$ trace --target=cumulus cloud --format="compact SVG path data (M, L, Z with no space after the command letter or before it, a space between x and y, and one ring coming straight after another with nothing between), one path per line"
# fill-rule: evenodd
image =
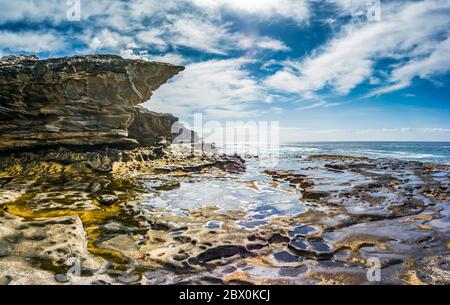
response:
M81 17L83 21L102 16L96 21L111 25L124 25L123 20L139 20L150 17L157 17L169 13L188 11L196 11L204 14L219 16L225 11L241 14L247 14L262 18L282 17L304 22L309 16L308 1L304 0L190 0L172 0L168 1L152 0L139 0L119 1L99 0L93 1L81 0ZM0 0L1 9L0 14L0 24L25 19L35 22L46 20L55 23L67 22L66 13L72 4L68 1L54 0Z
M136 34L136 38L142 43L146 45L153 45L157 46L161 49L165 49L167 47L167 43L163 38L164 32L162 29L158 28L153 28L148 30L140 31Z
M321 48L315 51L309 57L294 61L286 61L283 68L266 80L266 84L273 88L294 93L309 94L330 87L336 92L344 95L348 93L358 85L372 78L376 70L375 65L380 60L386 58L394 60L396 65L391 73L388 66L386 71L390 77L386 80L392 84L376 92L381 93L406 88L414 77L429 77L436 73L443 73L450 70L449 63L444 54L448 51L448 42L442 42L442 37L449 36L450 22L449 16L450 6L450 1L433 1L384 4L383 17L381 21L362 25L358 24L351 24L345 27L343 31Z
M224 18L231 14L240 18L250 18L263 22L269 19L286 18L301 22L306 21L309 15L307 1L302 0L212 1L182 0L161 1L155 0L108 1L104 0L90 1L81 0L80 22L72 22L67 17L70 2L55 0L26 0L10 1L0 0L2 7L0 24L23 22L31 26L49 28L48 32L5 31L0 33L0 53L14 53L20 51L38 52L45 51L60 51L65 47L63 39L71 39L67 43L71 52L106 52L119 54L125 58L129 58L158 61L179 65L187 65L186 70L174 80L169 91L163 87L155 93L152 107L160 105L163 111L169 103L175 114L189 114L196 110L205 110L210 117L254 116L260 114L252 105L259 102L269 102L271 97L257 79L244 66L251 61L247 56L255 56L259 52L287 52L291 50L286 43L274 37L260 34L256 28L250 30L236 26L231 19ZM197 50L203 62L195 62L184 53L186 49ZM202 59L202 55L211 58L222 58L213 60ZM236 58L224 59L232 53Z
M229 34L225 25L217 25L207 20L202 20L195 18L192 15L184 18L175 18L174 22L170 26L170 40L172 44L191 48L210 53L225 55L226 51L229 47L228 38L228 34Z
M170 82L170 86L164 86L155 92L149 105L153 110L173 113L180 116L186 116L192 113L199 112L205 113L208 118L221 118L248 117L261 113L251 107L257 102L264 101L265 97L264 90L245 68L244 65L251 61L246 58L235 58L237 59L211 60L187 65L185 71L177 76Z
M367 5L368 1L366 0L328 0L328 2L336 4L342 11L346 13L350 13L356 15L360 14L361 15L365 14L366 12Z
M291 19L302 22L308 19L309 15L308 1L304 0L244 0L246 1L238 0L191 0L194 4L202 8L212 10L229 10L234 12L243 13L260 16L264 18L282 17Z
M46 20L58 23L65 20L67 7L64 2L55 0L18 0L14 1L4 0L0 0L0 24L4 24L13 21L18 21L26 19L33 22Z
M52 27L61 26L56 30L64 37L73 27L82 28L81 33L71 38L85 44L91 50L104 50L118 52L123 49L131 47L163 51L169 48L185 47L212 54L225 55L231 50L248 50L253 49L277 51L289 51L284 42L265 36L260 36L254 33L250 36L236 29L231 30L232 24L224 22L221 16L226 7L232 8L234 14L245 13L251 14L258 18L265 18L269 16L284 16L288 18L297 18L300 13L300 8L306 7L303 1L273 0L245 1L245 6L236 2L227 4L223 2L217 6L211 3L192 0L175 0L169 1L147 0L113 1L100 0L94 1L87 1L81 0L80 11L81 22L71 22L67 17L68 11L71 7L71 2L52 0L22 0L12 1L0 0L2 9L0 13L0 24L26 21L30 23L37 23L48 22Z
M256 49L276 51L290 51L289 47L283 42L267 36L251 35L243 33L230 31L231 24L214 21L207 18L200 18L194 15L189 14L178 16L170 16L166 22L158 28L145 32L138 33L138 38L142 42L149 44L155 44L163 47L167 45L178 47L185 47L208 53L222 55L226 55L232 50L247 50Z
M63 40L54 32L30 31L13 32L9 31L0 31L0 45L2 49L7 50L14 52L33 52L54 51L62 48L65 44Z
M65 0L23 0L11 1L1 0L0 23L6 30L0 32L0 53L58 51L70 44L70 52L84 51L117 53L127 58L140 58L187 66L186 70L172 81L170 88L164 86L155 93L153 105L167 111L170 104L174 113L180 115L204 109L212 116L256 115L262 113L252 106L257 103L284 99L298 99L301 110L338 105L316 98L326 89L344 95L366 82L373 90L369 96L406 88L418 77L432 79L437 75L450 72L450 63L447 59L450 49L450 2L446 0L412 1L382 1L382 21L373 23L351 22L346 25L339 14L364 15L367 0L326 0L327 4L334 3L333 9L324 14L335 20L337 32L332 32L326 43L314 50L307 50L296 42L282 41L283 32L261 32L265 27L257 28L262 22L287 22L298 29L309 26L310 15L322 19L322 11L312 12L318 1L308 0L180 0L81 1L81 22L70 23L66 17L68 6ZM251 57L257 60L266 60L257 73L245 68ZM35 28L48 30L13 30L19 22ZM309 52L299 58L292 58L291 47L297 54ZM241 26L238 20L251 21ZM389 64L380 64L383 59L388 59ZM269 58L273 51L280 56ZM271 76L262 78L262 74Z
M119 49L125 47L129 48L137 46L133 38L126 35L123 35L119 33L111 31L109 29L105 29L97 33L88 29L84 34L82 39L86 42L89 48L93 50L102 49Z

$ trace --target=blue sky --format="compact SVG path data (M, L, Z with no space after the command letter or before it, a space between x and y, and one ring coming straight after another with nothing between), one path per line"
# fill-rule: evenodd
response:
M153 110L172 113L189 122L194 113L202 112L206 120L280 120L282 141L393 140L412 140L450 141L450 0L406 1L378 1L354 0L148 0L114 1L0 0L0 55L35 53L41 58L92 53L112 53L128 58L162 61L186 66L186 70L158 90L146 106ZM376 11L375 17L367 17L370 11Z

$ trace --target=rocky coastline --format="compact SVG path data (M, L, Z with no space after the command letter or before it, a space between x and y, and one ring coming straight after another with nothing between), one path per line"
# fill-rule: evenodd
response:
M349 156L315 155L300 159L288 168L262 168L256 159L202 153L186 154L179 145L170 145L176 134L171 127L178 119L170 114L156 113L138 106L150 98L154 91L183 69L177 66L136 60L127 60L111 55L90 55L41 60L32 56L14 56L0 59L0 284L331 284L373 284L366 275L374 257L379 259L383 284L450 284L450 169L449 165Z
M237 156L233 157L201 154L189 155L174 151L170 147L171 140L178 135L172 129L178 119L170 114L152 112L138 105L150 99L154 91L172 77L182 71L184 67L138 60L128 60L112 55L87 55L41 60L34 56L11 56L0 59L0 218L1 270L0 279L3 284L39 283L48 272L67 268L70 258L81 258L83 264L97 269L109 259L122 257L118 252L96 248L98 224L120 215L141 193L134 178L143 175L163 173L184 173L208 171L241 172L245 170L245 161ZM49 283L64 282L65 275L57 274L43 281ZM37 264L37 269L30 273ZM56 193L59 199L53 198Z

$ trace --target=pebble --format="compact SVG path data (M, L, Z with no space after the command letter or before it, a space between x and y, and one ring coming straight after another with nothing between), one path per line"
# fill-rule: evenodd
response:
M91 281L91 285L110 285L112 284L103 280L96 280L92 282Z
M118 277L117 276L117 280L122 283L126 284L130 284L138 282L141 279L139 275L123 275Z
M101 196L97 196L96 199L100 204L107 206L109 206L113 204L118 201L119 198L117 196L113 195L99 195Z
M165 283L167 275L163 274L158 274L158 272L145 272L144 274L145 278L149 281L150 284L154 285L161 284Z
M10 285L8 284L10 283L12 279L11 276L7 275L6 276L0 277L0 286L6 285Z
M303 226L295 227L293 231L288 232L288 234L290 237L303 236L309 235L318 231L318 229L312 226L305 225L307 226Z
M301 274L306 272L307 271L307 267L305 266L299 266L301 267L285 268L280 269L279 274L281 276L292 277L296 277Z
M64 274L56 274L55 276L55 280L62 283L66 283L70 281L70 279L68 275Z
M297 238L290 242L288 246L295 251L304 251L308 250L308 244L303 239L299 239Z
M300 262L300 258L286 251L279 251L281 252L274 253L273 256L276 260L285 263L296 263Z

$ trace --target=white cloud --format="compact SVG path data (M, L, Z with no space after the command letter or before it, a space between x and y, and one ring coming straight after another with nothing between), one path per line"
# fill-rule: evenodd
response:
M269 50L276 51L290 51L290 48L283 42L279 40L266 36L261 37L259 36L254 36L238 34L233 35L233 40L237 41L235 48L248 49L252 49L256 48Z
M52 32L24 31L20 32L0 31L0 45L3 50L7 49L14 52L33 52L54 51L59 50L65 46L64 42L56 33Z
M378 60L385 58L390 58L396 60L398 66L405 59L412 58L410 62L396 67L389 78L391 85L377 92L381 93L406 87L414 76L427 77L435 73L442 73L450 70L447 58L443 55L448 49L448 44L442 43L442 36L449 35L450 23L449 13L450 7L450 1L442 1L437 0L432 1L397 4L383 4L383 21L363 25L357 24L349 24L340 34L310 56L299 61L289 61L285 63L285 67L267 79L265 84L277 89L295 93L308 94L329 87L339 94L346 94L358 85L372 77L375 71L374 67Z
M404 88L410 85L414 77L419 77L424 79L432 76L442 74L450 71L450 62L449 58L450 54L450 37L437 45L430 55L424 58L415 59L400 67L393 70L391 74L391 81L395 83L395 84L389 87L380 89L379 91L384 89L384 93L392 90Z
M149 30L141 31L136 34L136 38L141 42L147 45L155 45L164 48L167 46L167 42L161 37L164 33L163 29L158 28L154 28Z
M120 54L119 54L122 58L127 59L132 59L134 60L139 59L143 59L143 56L139 54L135 54L133 50L131 49L127 49L125 50L121 50Z
M153 110L158 111L169 112L179 116L185 117L196 112L202 112L209 118L232 118L238 116L247 117L256 115L260 113L252 108L256 102L262 102L265 98L264 90L243 66L249 62L249 59L243 58L236 59L214 60L189 64L183 72L178 75L170 82L170 86L163 86L156 91L149 103L149 107Z
M365 14L367 9L367 5L368 1L366 0L328 0L328 2L333 3L337 5L346 13L351 13L356 15L361 14Z
M283 66L283 63L276 60L272 58L262 64L261 69L266 71L270 71L274 69L274 68L278 66L279 67Z
M259 35L253 31L250 36L246 33L232 27L233 24L224 22L221 15L222 11L227 7L231 7L234 14L245 12L263 18L273 14L294 16L303 5L303 1L273 0L246 1L245 4L223 2L218 6L191 0L173 0L169 1L149 0L113 1L100 0L94 1L81 1L80 22L69 22L66 15L70 6L65 1L51 0L22 0L12 1L0 0L1 7L0 16L0 24L17 21L38 22L48 22L54 26L65 22L69 25L79 26L83 28L82 33L71 36L80 42L85 43L90 50L99 50L118 51L132 47L161 52L171 47L185 47L213 54L226 55L232 50L255 50L288 51L289 49L283 42L273 38ZM68 30L62 30L60 36L66 36Z
M16 21L25 19L33 21L40 21L47 20L57 22L63 21L66 17L66 13L67 7L64 1L64 5L61 5L61 1L53 0L18 0L14 1L6 0L0 0L0 25L12 21Z
M155 17L163 15L169 12L179 11L186 4L190 1L182 0L172 0L168 1L154 0L128 0L127 6L130 16L131 17L139 20L146 17Z
M188 14L189 15L172 16L166 16L166 19L160 24L149 29L126 32L117 31L106 28L97 31L90 28L86 29L83 34L79 36L81 40L85 42L91 50L107 49L112 50L120 50L124 48L149 48L161 52L166 50L170 46L176 48L181 47L185 47L212 54L221 55L226 55L232 50L268 50L277 52L290 50L288 46L283 42L267 36L249 35L238 32L234 32L229 29L231 24L217 22L194 15Z
M73 8L74 2L62 0L0 0L0 24L17 21L40 22L46 21L56 25L69 21L67 17L69 9ZM136 0L128 2L124 1L116 1L100 0L92 1L80 0L80 16L82 22L86 22L91 19L95 19L96 23L101 25L105 25L117 28L131 25L126 21L130 19L130 9L133 3L140 2ZM147 2L151 0L144 0Z
M292 19L301 22L307 20L309 16L308 1L302 0L227 0L191 0L194 4L204 9L211 10L227 10L242 14L242 13L259 16L265 18L282 17Z
M182 55L175 53L169 53L162 55L151 55L147 53L149 52L142 52L141 54L137 54L131 49L127 49L120 52L120 56L127 59L138 59L150 61L154 61L167 63L175 65L182 65L186 63L188 61Z
M439 141L448 140L450 136L450 128L435 128L431 127L417 128L402 127L394 128L379 128L357 129L352 128L346 129L331 128L327 129L316 129L292 127L282 127L280 130L280 138L281 142L312 141L366 141L369 139L372 141L421 141Z
M212 18L216 18L225 10L237 14L250 14L261 18L284 17L304 22L309 17L307 0L172 0L168 1L154 0L139 0L119 1L99 0L93 1L81 0L81 18L83 22L93 18L99 23L113 27L117 30L124 25L133 26L128 20L141 20L148 17L157 18L169 13L177 13L189 11L199 14L208 15ZM0 0L0 24L25 19L35 22L40 22L46 20L57 24L67 21L66 15L70 2L59 0Z
M305 106L302 106L295 109L298 110L305 110L319 108L325 108L337 106L341 104L342 103L335 103L337 102L331 103L330 103L323 101L319 101Z
M174 21L170 26L171 37L170 42L175 45L188 47L206 52L224 55L226 54L226 50L230 48L228 40L228 36L229 34L226 25L217 25L207 20L201 20L192 16L185 16L182 18L174 17Z
M123 35L119 33L111 31L109 29L105 29L97 33L90 30L85 31L82 38L88 45L89 48L93 50L104 49L115 49L128 48L132 48L137 46L134 39L126 35Z
M450 132L450 128L424 128L423 131L428 132Z
M164 36L168 43L175 46L183 46L209 53L223 55L227 55L230 50L244 50L261 49L275 51L290 51L289 47L283 42L267 36L249 35L238 32L233 32L229 29L232 24L224 23L219 23L206 19L191 15L180 16L172 17L173 23L165 25L166 36Z
M182 55L175 53L167 53L163 55L153 56L151 56L150 59L154 61L161 62L169 63L175 65L183 65L188 61Z
M293 130L294 131L307 131L313 133L328 133L337 132L366 134L373 133L406 133L419 132L423 132L427 133L428 132L432 133L437 132L448 133L450 132L450 128L412 128L408 127L394 128L377 128L355 129L311 129L296 127L291 127L289 128L281 128L284 130L289 131Z

